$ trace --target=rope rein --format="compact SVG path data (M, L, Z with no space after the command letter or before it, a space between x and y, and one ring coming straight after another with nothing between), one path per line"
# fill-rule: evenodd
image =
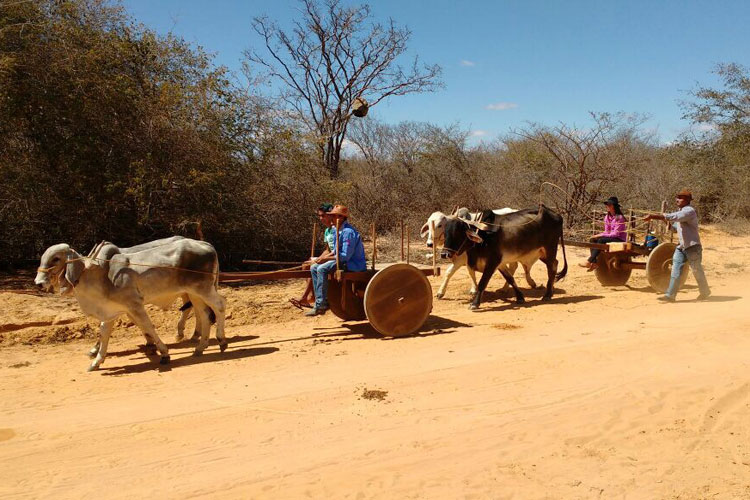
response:
M214 276L221 273L219 271L215 272L211 272L195 270L173 266L169 266L143 263L129 262L127 266L139 266L151 268L169 269ZM112 259L106 259L95 257L78 257L80 258L68 259L62 264L65 266L70 263L82 261L112 262ZM254 276L258 276L285 271L301 270L305 265L294 266L294 267L271 271L267 271L248 273ZM37 272L48 273L56 268L54 267L46 267L48 268L38 267Z

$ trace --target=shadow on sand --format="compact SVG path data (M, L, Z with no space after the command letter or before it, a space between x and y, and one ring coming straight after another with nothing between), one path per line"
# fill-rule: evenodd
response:
M715 302L729 302L739 300L743 297L739 296L725 296L711 295L710 297L704 300L697 300L697 298L690 299L684 300L679 300L679 295L677 302L682 303L692 303Z
M129 356L140 353L144 353L148 354L155 353L155 347L151 346L146 346L145 344L141 344L134 348L115 352L110 351L107 355L107 357L118 357ZM190 348L194 349L198 342L198 341L187 338L178 342L166 343L166 344L169 349ZM227 337L230 348L233 343L252 340L259 338L257 335L248 335L244 336L238 335L231 337ZM209 339L209 347L214 346L218 346L218 341L214 338Z
M635 291L640 292L654 294L660 294L657 292L650 286L639 287L635 287L625 284L624 287L631 291ZM684 284L679 290L696 290L698 289L697 285L691 284Z
M499 305L489 305L485 302L480 304L480 308L475 311L476 313L495 311L502 311L512 309L525 308L538 306L542 306L546 304L574 304L603 298L603 296L597 295L578 295L580 296L562 297L554 296L550 301L534 300L519 304L515 300L511 301L504 299L505 304Z
M102 367L98 370L104 375L111 376L115 376L146 372L151 371L168 372L173 369L203 363L216 362L240 359L262 355L270 354L279 350L277 347L243 347L232 349L230 339L230 346L224 353L215 351L198 356L193 356L192 352L184 354L177 358L173 354L170 363L163 365L159 363L160 357L157 353L145 353L148 359L138 364L115 367Z
M373 328L369 322L343 323L341 326L322 329L317 329L326 331L313 334L313 338L320 338L343 337L342 340L376 339L383 340L392 340L402 338L429 337L430 336L454 333L456 328L463 327L471 327L471 325L431 314L420 329L416 332L412 334L398 337L387 337L382 335Z

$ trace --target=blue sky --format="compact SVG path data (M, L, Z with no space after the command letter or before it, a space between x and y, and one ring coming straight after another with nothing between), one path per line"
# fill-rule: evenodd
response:
M389 17L413 31L405 64L417 53L424 62L441 64L445 89L434 93L391 98L373 109L373 115L390 124L405 120L424 121L442 125L457 123L474 132L474 140L490 140L530 121L546 124L563 123L585 127L589 111L645 113L651 116L645 127L656 129L662 142L671 141L689 126L678 104L698 84L715 86L719 83L711 71L718 62L735 62L750 66L750 1L499 1L467 1L445 0L415 1L380 0L369 2L375 17L382 20ZM249 26L253 17L265 14L285 25L300 14L297 0L255 1L223 0L123 0L124 7L138 20L161 33L171 32L215 54L217 62L239 71L245 49L262 45Z

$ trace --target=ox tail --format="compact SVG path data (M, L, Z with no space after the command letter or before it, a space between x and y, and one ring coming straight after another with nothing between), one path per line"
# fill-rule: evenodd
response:
M210 320L211 324L215 324L216 322L216 315L214 311L210 307L206 307L207 312L209 320ZM182 307L180 307L180 311L185 311L190 309L194 306L193 305L191 301L188 301L184 303Z
M555 276L555 282L562 280L566 276L568 268L563 234L561 232L560 238L560 242L562 249L564 260L564 266L562 270Z

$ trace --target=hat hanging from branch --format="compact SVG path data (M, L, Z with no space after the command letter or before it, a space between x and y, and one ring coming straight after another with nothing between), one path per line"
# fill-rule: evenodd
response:
M367 102L364 98L360 96L361 97L357 97L353 100L352 107L352 113L353 115L361 118L366 116L369 110L369 106Z

